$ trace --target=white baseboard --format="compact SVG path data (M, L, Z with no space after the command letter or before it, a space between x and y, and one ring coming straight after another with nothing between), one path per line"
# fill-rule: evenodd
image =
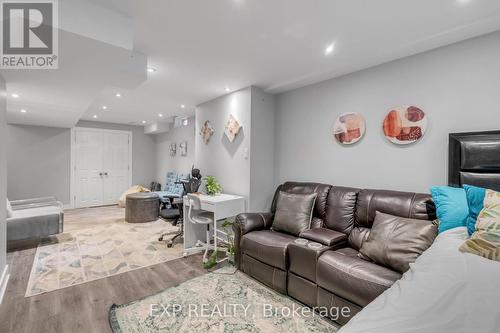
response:
M4 269L0 278L0 304L2 304L3 299L7 286L10 275L9 272L9 268L7 264Z

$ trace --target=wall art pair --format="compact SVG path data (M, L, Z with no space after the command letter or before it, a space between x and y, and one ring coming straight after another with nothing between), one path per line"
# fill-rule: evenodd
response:
M187 141L182 141L184 142L179 143L179 147L180 155L183 156L187 156ZM175 143L171 143L170 146L170 156L174 157L177 153L177 144Z
M398 145L403 145L410 144L419 140L423 137L427 129L428 123L426 114L419 108L415 106L402 106L391 110L386 116L382 125L384 136L391 142ZM366 129L366 123L364 118L361 114L353 112L341 114L337 119L334 125L333 133L336 140L340 143L346 145L350 145L356 143L364 136Z
M242 127L238 120L231 114L230 114L228 119L226 123L224 132L229 141L232 142L234 141L240 131ZM210 122L211 121L206 120L201 128L200 133L205 144L208 144L212 136L215 132L215 130Z

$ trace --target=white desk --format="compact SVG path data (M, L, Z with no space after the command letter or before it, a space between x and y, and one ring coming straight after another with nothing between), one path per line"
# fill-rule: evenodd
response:
M233 217L245 211L245 198L241 196L226 194L221 194L213 196L202 194L200 193L201 209L206 211L213 212L215 221L219 222L227 218ZM183 213L184 221L183 225L184 231L184 256L196 252L201 251L205 249L196 246L198 241L206 239L206 226L192 223L188 219L189 202L186 195L183 200ZM214 228L218 228L216 224Z

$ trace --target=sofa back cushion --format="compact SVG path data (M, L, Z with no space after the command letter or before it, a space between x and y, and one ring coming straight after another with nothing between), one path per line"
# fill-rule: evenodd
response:
M287 193L300 194L309 194L316 193L316 198L314 206L312 219L311 224L311 228L315 228L323 226L326 214L327 201L329 192L331 188L331 185L322 184L318 183L300 182L286 182L278 187L275 193L272 204L271 208L271 212L274 213L276 212L276 208L279 192L282 191Z
M280 191L276 206L276 210L272 227L274 231L282 232L299 237L300 233L304 231L309 230L311 226L312 214L317 194L316 193L306 194L297 194Z
M436 219L436 211L434 203L430 195L418 193L383 190L378 190L364 189L359 192L356 206L354 227L351 232L349 238L349 242L352 247L359 250L368 236L374 220L377 211L399 217L432 221Z
M330 190L328 197L326 211L326 217L324 222L325 226L323 227L347 234L351 232L354 226L355 216L355 212L358 194L361 189L347 187L333 186Z

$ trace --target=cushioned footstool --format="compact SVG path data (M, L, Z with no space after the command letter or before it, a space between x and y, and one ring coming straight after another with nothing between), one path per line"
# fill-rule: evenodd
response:
M126 213L125 220L130 223L143 223L155 221L158 219L159 213L159 196L154 193L135 193L127 195L126 200Z

